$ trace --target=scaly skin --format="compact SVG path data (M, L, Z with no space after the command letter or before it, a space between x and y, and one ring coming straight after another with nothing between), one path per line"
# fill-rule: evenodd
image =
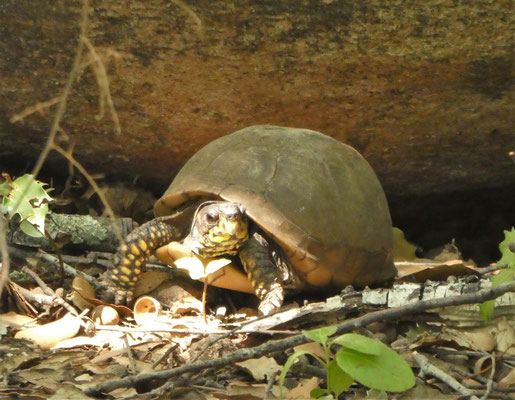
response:
M107 272L108 284L109 288L115 292L115 304L130 304L133 300L135 284L139 281L140 276L145 269L145 264L156 249L169 243L174 240L178 240L180 236L179 230L173 226L164 222L168 217L161 217L150 221L138 227L130 233L119 247L113 261L113 267Z

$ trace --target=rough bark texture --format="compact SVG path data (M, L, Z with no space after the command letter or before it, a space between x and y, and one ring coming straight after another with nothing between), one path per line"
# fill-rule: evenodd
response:
M220 136L256 123L303 127L321 131L356 147L371 163L389 194L421 194L515 184L515 168L507 153L515 148L515 104L513 94L513 52L514 16L511 1L463 0L370 1L352 0L271 0L223 1L201 0L182 2L155 0L120 2L92 0L88 36L106 66L113 100L121 122L122 134L116 136L107 107L102 118L95 118L99 113L99 89L91 67L85 70L72 92L62 129L76 141L75 157L93 171L122 172L128 176L139 174L163 186L199 147ZM55 107L11 124L10 118L27 107L60 95L78 41L80 1L4 0L0 4L0 157L36 157L41 150Z

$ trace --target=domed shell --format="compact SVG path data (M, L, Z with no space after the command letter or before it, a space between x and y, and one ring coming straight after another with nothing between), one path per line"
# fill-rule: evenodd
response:
M275 240L289 257L300 279L309 286L322 287L330 286L343 287L350 284L360 287L387 280L395 276L396 271L392 261L392 225L386 198L375 173L365 159L354 149L330 137L311 130L268 126L253 126L215 140L201 149L185 164L161 199L156 204L154 210L156 216L168 215L189 199L196 197L218 198L243 204L249 217Z

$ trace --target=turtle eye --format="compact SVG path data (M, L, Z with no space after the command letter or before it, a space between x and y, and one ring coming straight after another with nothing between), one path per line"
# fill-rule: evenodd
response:
M219 217L218 213L211 212L207 212L205 216L206 222L211 225L213 225L217 223L219 219Z

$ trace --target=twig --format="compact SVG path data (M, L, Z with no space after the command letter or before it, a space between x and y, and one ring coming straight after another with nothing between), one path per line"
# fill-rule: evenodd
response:
M493 386L494 382L494 378L496 369L496 361L494 355L490 355L491 361L491 367L490 376L488 380L487 385L486 391L481 398L481 400L485 400L489 398L489 395L492 391Z
M74 167L78 169L81 174L86 178L88 182L93 188L99 197L105 207L105 209L110 219L115 220L116 218L103 191L99 187L94 179L77 160L75 160L71 154L55 144L52 144L52 149L56 151L68 160ZM123 238L120 230L117 225L113 224L113 229L119 241L122 242Z
M137 372L136 366L133 355L132 350L129 343L128 338L128 333L125 333L123 336L125 346L130 364L130 368L131 368L133 374L136 374Z
M9 285L24 297L28 302L43 305L52 306L56 306L55 298L54 296L46 295L47 294L36 293L22 287L11 281Z
M57 108L52 123L49 135L45 147L42 151L33 169L32 174L33 176L37 176L42 167L42 166L53 146L55 142L55 138L60 127L60 123L65 113L67 101L72 86L80 69L81 58L84 46L84 38L86 37L88 21L89 7L89 0L83 0L81 15L80 30L80 35L75 55L71 69L61 94L59 97L60 100L57 104Z
M454 378L432 364L429 361L426 357L416 351L412 353L415 360L419 364L421 371L421 375L432 376L437 378L443 382L456 391L465 396L474 396L474 392L461 384Z
M41 112L46 109L58 103L61 99L61 97L57 96L46 101L38 103L32 106L26 108L21 112L12 116L10 119L10 123L15 123L23 119L32 114L37 112Z
M268 380L267 385L265 389L263 400L269 400L271 391L272 391L273 386L276 381L276 378L278 374L279 376L279 371L274 371L276 372L272 373Z
M108 76L103 63L92 44L86 36L84 36L83 40L88 49L89 50L94 61L95 75L97 79L97 83L100 89L100 113L99 117L101 118L103 114L103 107L104 97L107 102L108 107L111 111L111 115L113 122L115 126L115 130L117 135L121 135L121 129L119 119L110 93Z
M300 331L274 330L251 330L243 332L238 332L237 329L229 331L223 330L209 330L205 329L201 330L188 329L170 328L161 327L157 329L135 328L129 328L114 326L108 326L98 325L97 328L99 330L120 332L129 333L137 332L148 333L160 333L158 332L175 333L198 335L222 335L222 337L217 337L217 339L222 339L235 334L241 334L258 333L272 336L275 335L298 335ZM217 341L210 342L207 348L211 347ZM199 358L196 356L195 360Z
M78 312L60 296L55 293L51 288L47 286L45 282L33 271L26 266L22 267L22 271L32 277L34 280L43 291L46 295L54 297L56 303L64 308L73 315L77 316Z
M0 298L4 288L9 276L10 266L10 262L7 242L6 237L6 223L4 215L0 212L0 253L1 257L0 268Z
M176 342L174 345L170 346L164 354L157 360L152 364L152 369L154 369L174 351L179 346Z
M112 380L86 388L85 393L89 395L98 394L111 391L123 387L127 387L156 379L168 379L194 371L200 371L209 368L219 368L253 358L259 358L272 352L285 350L311 341L306 335L302 334L290 338L268 342L253 348L241 349L234 352L230 355L207 361L193 363L172 369ZM420 313L430 309L467 304L479 303L496 298L510 291L515 291L515 281L475 292L451 297L425 300L395 308L370 313L361 317L345 321L337 326L336 335L340 335L375 322L387 320L393 320L403 315Z

